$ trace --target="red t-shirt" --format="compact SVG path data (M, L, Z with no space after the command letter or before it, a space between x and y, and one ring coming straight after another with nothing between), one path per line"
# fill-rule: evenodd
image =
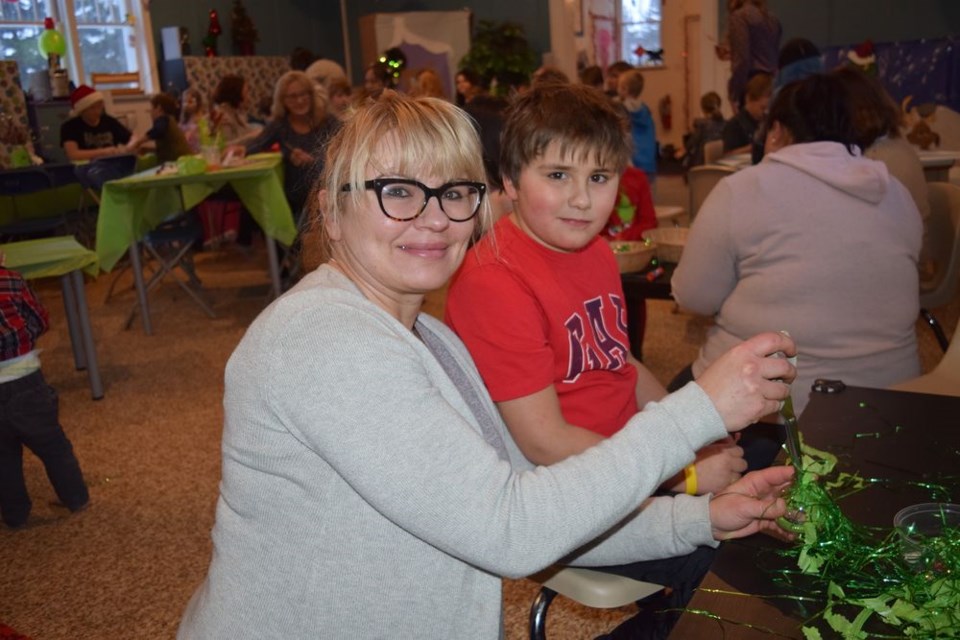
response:
M467 252L464 263L451 282L446 303L446 322L467 345L494 401L505 401L535 393L553 384L558 394L563 415L568 422L608 437L619 430L638 410L635 393L638 372L628 361L629 344L625 303L618 268L606 241L598 237L579 252L561 253L541 246L506 217L496 223L494 230Z

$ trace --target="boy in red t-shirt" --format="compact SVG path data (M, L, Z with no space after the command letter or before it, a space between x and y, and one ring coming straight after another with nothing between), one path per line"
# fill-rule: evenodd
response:
M617 432L643 405L667 396L666 390L645 367L630 354L624 297L615 258L601 234L617 198L620 175L630 159L629 136L622 118L604 95L583 85L545 85L520 96L508 109L502 137L501 169L505 193L513 203L513 213L498 220L493 231L471 248L448 290L445 320L466 344L518 447L532 463L548 465L580 452ZM740 477L746 466L742 450L730 439L704 448L686 472L664 482L664 489L692 493L718 492ZM682 608L709 566L713 549L704 549L684 557L622 566L611 571L673 587L666 608ZM645 637L664 637L676 617L668 615L633 632Z

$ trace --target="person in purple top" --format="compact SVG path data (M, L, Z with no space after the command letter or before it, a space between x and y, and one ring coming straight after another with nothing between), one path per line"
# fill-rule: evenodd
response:
M761 72L773 75L777 72L782 27L778 19L767 9L766 0L730 0L729 5L730 9L728 31L731 67L731 75L728 85L728 98L733 109L738 110L742 107L747 83L753 75Z

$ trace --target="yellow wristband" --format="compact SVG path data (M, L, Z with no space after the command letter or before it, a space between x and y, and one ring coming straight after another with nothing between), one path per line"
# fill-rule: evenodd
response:
M685 492L690 495L697 495L698 487L698 482L695 464L690 464L684 468L685 486Z

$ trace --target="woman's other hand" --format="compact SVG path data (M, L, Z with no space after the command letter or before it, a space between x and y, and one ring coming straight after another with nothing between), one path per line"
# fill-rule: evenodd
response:
M789 383L796 377L796 369L783 357L773 357L777 354L792 356L797 354L796 346L792 339L783 333L770 332L757 335L731 349L712 364L695 381L709 396L721 416L728 431L737 431L767 415L779 411L780 403L790 392Z
M775 537L788 541L795 538L794 534L785 531L776 524L776 519L786 514L786 504L782 497L783 492L791 483L794 473L794 467L785 465L779 465L750 473L712 498L709 507L714 539L721 540L740 538L761 531L769 533Z

